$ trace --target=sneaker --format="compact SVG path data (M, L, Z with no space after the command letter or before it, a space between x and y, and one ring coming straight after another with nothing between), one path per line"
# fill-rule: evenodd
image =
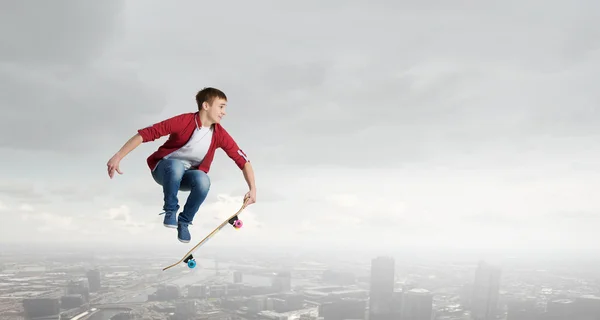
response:
M181 242L186 243L190 242L191 238L188 228L189 223L183 222L179 222L178 225L177 229L178 231L178 240Z
M170 228L177 228L177 217L175 212L164 212L158 215L165 214L164 221L163 223L165 227Z

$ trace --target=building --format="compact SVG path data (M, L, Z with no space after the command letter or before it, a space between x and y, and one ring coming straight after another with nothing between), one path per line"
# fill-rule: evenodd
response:
M402 298L401 316L400 319L407 320L432 320L433 300L433 296L428 290L416 288L403 293Z
M472 290L472 294L470 304L473 320L490 320L495 319L498 313L498 309L500 285L500 278L501 274L500 269L492 266L482 261L480 262L476 271L475 278Z
M389 257L378 257L372 260L371 265L370 291L369 296L369 320L392 320L396 318L392 312L395 278L395 262L393 258Z

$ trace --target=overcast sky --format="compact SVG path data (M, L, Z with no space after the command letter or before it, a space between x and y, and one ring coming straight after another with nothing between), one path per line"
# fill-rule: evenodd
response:
M242 231L227 230L211 240L211 244L322 246L401 248L558 250L600 249L599 218L600 163L599 158L600 4L596 1L504 1L500 2L392 1L306 1L294 3L277 1L173 2L144 1L103 1L3 2L0 17L0 84L1 90L0 153L2 160L0 187L0 241L8 243L68 241L87 242L109 241L128 246L162 244L185 250L190 246L177 242L176 231L162 227L162 189L152 179L144 159L165 140L141 145L120 164L125 174L109 180L105 163L138 129L177 114L196 111L194 94L205 85L223 89L229 97L228 116L221 122L251 159L258 183L257 202L244 212ZM192 243L199 240L226 216L237 210L247 187L242 174L224 152L218 151L211 169L212 189L192 226ZM183 205L188 193L179 195Z

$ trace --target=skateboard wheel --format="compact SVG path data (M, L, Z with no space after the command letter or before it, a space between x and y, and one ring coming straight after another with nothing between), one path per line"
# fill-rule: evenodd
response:
M187 264L189 268L193 268L197 265L196 264L195 260L192 259L188 261Z
M234 228L238 229L242 227L243 225L243 224L242 220L236 220L233 224Z

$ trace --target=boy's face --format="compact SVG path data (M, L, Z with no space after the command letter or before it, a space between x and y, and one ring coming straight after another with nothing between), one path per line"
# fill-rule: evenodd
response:
M215 98L212 103L212 104L205 103L207 106L206 110L208 115L209 119L215 123L220 123L222 116L223 118L226 114L225 110L227 105L227 101L223 99L219 98Z

